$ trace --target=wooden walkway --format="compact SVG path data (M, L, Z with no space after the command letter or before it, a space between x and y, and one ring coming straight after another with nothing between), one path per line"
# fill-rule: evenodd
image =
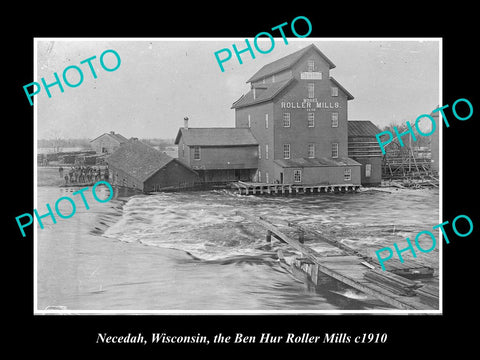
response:
M290 184L262 183L248 182L239 181L231 184L242 195L250 195L267 194L271 195L298 194L324 193L339 192L352 192L357 191L360 187L360 185L348 184L323 184L312 185Z
M260 225L267 231L266 236L267 242L271 241L272 236L289 245L302 255L285 258L282 252L278 251L279 259L289 265L292 271L302 271L317 286L320 272L396 308L404 310L439 310L439 299L438 286L424 285L417 281L396 274L391 270L400 270L406 274L416 271L418 276L432 276L434 270L419 263L405 263L400 266L394 262L386 271L382 271L378 263L347 246L336 241L328 239L317 233L316 238L322 242L322 246L331 247L331 250L337 250L335 255L324 256L302 243L305 233L310 230L300 227L299 240L293 239L264 218L254 216L237 210L238 215L253 223Z

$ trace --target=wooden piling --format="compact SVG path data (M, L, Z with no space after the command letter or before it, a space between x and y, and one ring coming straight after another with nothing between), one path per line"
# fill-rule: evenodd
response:
M257 217L237 210L238 215L261 226L267 230L267 239L271 239L272 235L276 238L286 243L301 253L301 257L293 261L293 265L308 275L312 282L317 283L319 271L351 287L363 292L399 309L410 310L430 310L434 309L436 290L429 288L423 291L414 289L419 285L397 275L386 272L384 273L376 269L373 265L365 266L365 259L354 253L349 255L323 256L309 247L296 240L289 237L264 218Z
M232 184L232 187L236 188L241 195L247 195L251 193L254 195L259 194L269 194L269 195L281 193L283 195L287 193L290 194L310 194L348 192L350 191L355 192L361 187L359 185L347 184L330 184L326 185L316 184L312 185L292 184L262 183L258 183L238 181L238 182Z

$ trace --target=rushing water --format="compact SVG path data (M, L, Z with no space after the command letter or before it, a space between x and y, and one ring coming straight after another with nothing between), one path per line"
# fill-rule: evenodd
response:
M237 210L264 217L289 231L284 222L293 221L322 232L325 236L337 239L352 247L371 254L380 248L431 227L439 223L438 190L392 190L391 192L371 191L349 194L325 194L306 196L272 197L262 196L240 196L227 191L214 191L137 195L129 198L122 206L115 200L105 204L96 203L90 198L91 209L87 211L78 206L75 216L38 230L38 309L44 309L48 306L63 306L72 310L311 310L383 309L387 307L334 281L327 281L315 290L299 276L293 276L281 267L276 256L276 249L288 250L284 244L274 241L271 247L265 243L265 230L248 222L237 214ZM51 203L70 190L48 187L38 187L38 204ZM94 231L95 225L106 216L114 216L117 220L101 234ZM307 238L307 244L322 253L322 244Z

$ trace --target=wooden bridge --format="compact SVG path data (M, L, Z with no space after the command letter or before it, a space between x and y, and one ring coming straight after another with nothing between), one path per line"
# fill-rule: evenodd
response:
M258 224L266 230L266 238L267 242L271 241L272 236L289 245L301 254L288 258L283 256L282 250L278 251L279 259L290 268L291 272L300 271L307 275L309 280L317 286L322 273L368 295L380 300L389 305L402 310L439 310L439 292L438 285L425 285L413 280L423 277L433 277L434 269L417 261L407 261L403 262L390 260L385 263L386 271L382 271L377 261L339 242L322 236L319 232L294 224L288 224L298 232L298 240L288 236L277 227L264 218L237 211L238 215L253 223ZM305 233L313 236L332 251L325 252L336 255L324 256L304 244Z

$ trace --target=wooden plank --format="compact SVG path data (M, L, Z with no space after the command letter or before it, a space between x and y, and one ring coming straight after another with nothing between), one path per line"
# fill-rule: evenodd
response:
M367 271L368 271L368 269L364 267L357 267L358 264L354 263L338 263L340 264L332 263L324 263L320 261L318 262L325 266L326 266L331 269L336 269L341 270L339 269L354 270L363 273Z
M363 278L365 273L369 270L364 268L346 267L336 267L332 265L334 264L330 264L329 266L328 264L328 268L335 270L340 273L343 274L347 274L347 273L351 274L356 277L360 277Z
M328 268L337 269L345 269L344 271L357 273L359 274L363 274L365 273L370 270L364 267L357 266L356 264L351 265L347 264L330 264L326 265L326 264L324 265L330 267Z
M365 260L370 260L370 258L362 255L356 250L336 240L331 239L327 238L320 233L319 231L310 229L305 227L301 225L295 224L293 226L302 230L307 233L313 234L316 238L335 247L335 248L339 248L346 252L347 254L363 258L365 262ZM379 266L379 264L377 261L377 266ZM369 262L371 261L366 261Z
M318 258L319 254L311 249L295 240L290 238L271 224L261 219L245 213L241 211L237 211L237 214L264 227L269 230L278 237L300 252L311 261L318 265L318 270L346 284L369 295L373 296L397 308L408 310L415 310L416 306L412 305L411 302L406 302L401 299L394 298L392 293L379 287L373 288L368 283L356 281L350 277L346 276L339 272L335 271L324 265L321 262Z
M333 255L331 256L327 256L319 257L319 261L321 261L325 263L334 263L345 262L356 263L360 263L360 260L358 256L350 255Z
M369 280L364 278L363 275L356 272L347 271L346 269L342 269L338 270L336 269L332 269L332 270L337 272L342 275L356 281L357 282L367 283L371 282Z
M402 295L411 296L415 295L414 290L419 285L412 281L394 274L383 271L369 270L365 273L364 277L377 285L390 291L396 294Z
M413 288L418 287L417 283L401 276L396 275L392 273L390 273L386 271L381 271L373 269L366 271L365 276L372 279L378 279L387 282L400 285L403 287L409 288Z

